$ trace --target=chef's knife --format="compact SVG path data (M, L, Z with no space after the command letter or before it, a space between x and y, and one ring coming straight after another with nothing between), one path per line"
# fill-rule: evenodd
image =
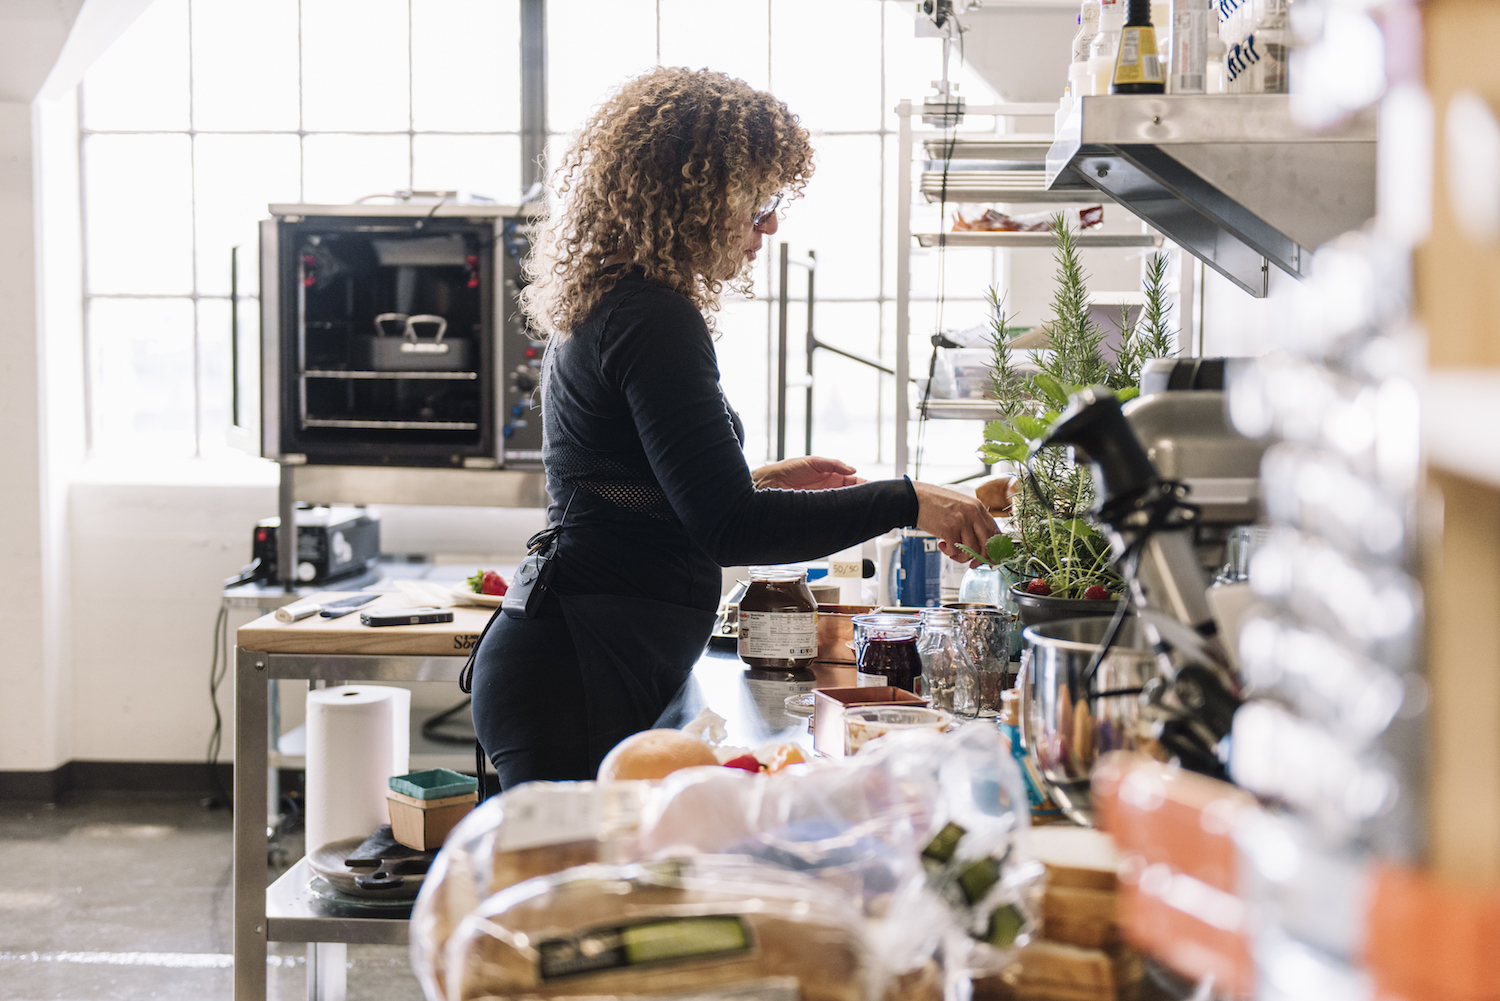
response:
M330 602L323 605L319 613L321 617L331 619L351 613L360 607L374 600L380 595L377 594L360 594Z

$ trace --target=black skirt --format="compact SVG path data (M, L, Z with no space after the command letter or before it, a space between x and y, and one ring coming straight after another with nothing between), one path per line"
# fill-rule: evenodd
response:
M473 719L480 743L498 773L502 790L530 780L593 780L604 755L626 736L652 727L688 678L705 648L715 615L710 611L642 598L604 594L559 596L554 591L546 596L536 619L513 619L500 612L476 653L473 684Z

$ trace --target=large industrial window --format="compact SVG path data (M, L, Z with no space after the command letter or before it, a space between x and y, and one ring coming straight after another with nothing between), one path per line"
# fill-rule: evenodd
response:
M230 288L233 248L240 247L241 330L255 330L256 224L271 202L337 203L400 189L459 189L510 201L521 192L518 0L157 0L86 76L81 95L89 429L94 454L187 457L224 451L229 399ZM892 359L893 325L897 100L926 94L940 64L937 40L915 38L910 4L850 0L548 0L548 122L556 144L614 84L657 63L722 69L779 94L817 135L818 171L805 199L793 205L757 267L755 301L725 300L719 349L726 390L747 419L750 461L762 462L774 448L771 410L775 245L785 240L798 261L817 251L818 336L862 355ZM814 448L876 471L890 456L891 378L825 352L817 358ZM991 254L950 260L944 327L981 319L980 294L997 273ZM802 451L800 393L792 392L788 454ZM914 342L934 327L919 292L913 310ZM800 346L805 314L793 306L791 343ZM793 268L792 295L802 298L806 272ZM993 100L968 79L971 101ZM965 464L973 446L947 456ZM925 365L923 349L913 349L915 368Z

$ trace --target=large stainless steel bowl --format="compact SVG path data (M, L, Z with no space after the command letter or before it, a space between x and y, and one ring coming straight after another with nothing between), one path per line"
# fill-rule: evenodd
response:
M1057 805L1074 821L1092 827L1093 817L1089 793L1090 774L1095 760L1106 751L1136 748L1140 737L1140 691L1157 672L1155 657L1143 639L1134 616L1125 619L1117 639L1092 679L1086 679L1086 671L1109 626L1110 618L1093 617L1062 620L1028 627L1024 632L1026 650L1023 658L1022 729L1027 751Z

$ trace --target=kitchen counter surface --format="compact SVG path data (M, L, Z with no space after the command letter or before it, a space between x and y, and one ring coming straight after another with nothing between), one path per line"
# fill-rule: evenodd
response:
M381 656L465 657L477 642L494 609L469 606L453 607L454 622L390 627L371 627L361 624L358 612L335 619L324 619L316 615L291 623L280 623L269 613L238 629L235 640L240 649L275 654L320 655L334 657L368 655ZM691 676L657 722L659 726L680 727L693 720L704 707L726 718L727 743L753 748L771 740L793 741L811 749L806 720L783 715L771 720L759 713L744 682L744 666L732 649L708 648L703 652ZM816 672L820 687L854 686L854 668L825 668L820 665ZM399 594L384 594L360 610L407 607L412 603ZM312 600L341 598L355 592L325 591L311 596Z

